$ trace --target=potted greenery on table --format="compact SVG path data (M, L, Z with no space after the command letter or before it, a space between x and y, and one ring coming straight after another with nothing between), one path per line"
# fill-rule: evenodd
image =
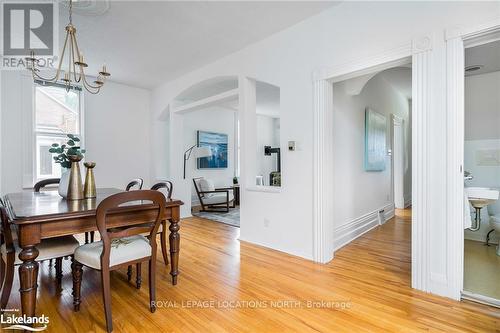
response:
M83 155L86 151L79 146L80 138L72 134L68 134L67 137L68 139L65 144L53 143L49 150L50 153L55 154L53 158L55 162L61 165L61 177L59 187L59 193L63 198L67 197L69 182L71 163L70 156L77 156L83 159Z

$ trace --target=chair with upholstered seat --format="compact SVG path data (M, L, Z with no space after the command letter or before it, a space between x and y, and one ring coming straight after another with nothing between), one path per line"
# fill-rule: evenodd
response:
M166 221L162 221L160 225L158 230L158 234L160 234L161 240L161 246L162 254L164 261L165 265L169 265L168 253L167 242L167 230ZM154 184L151 188L151 190L159 191L165 195L166 199L171 199L172 194L173 190L173 186L172 182L168 181L164 181ZM133 266L129 265L127 271L127 276L129 282L132 278L132 267ZM146 233L143 233L142 236L150 236Z
M149 265L149 283L150 311L154 313L156 309L154 305L155 295L156 251L157 253L156 237L165 209L166 202L164 194L148 189L118 193L103 200L97 208L96 215L97 227L101 236L101 241L83 245L76 249L72 266L73 276L74 311L79 311L80 305L81 284L83 271L83 265L101 272L103 298L106 318L107 331L111 333L113 329L111 309L110 271L136 264L137 270L137 281L140 288L141 274L141 263L147 261ZM109 228L107 224L107 217L108 211L127 203L136 201L144 201L149 202L158 210L154 222L147 218L142 225L127 226L117 229ZM145 232L149 233L149 238L140 235Z
M1 256L0 263L1 267L0 282L0 286L2 286L2 291L0 299L0 309L5 309L9 300L12 288L14 275L14 267L22 263L18 256L21 250L18 244L17 233L14 225L10 223L9 217L4 205L0 201L0 215L1 225L0 250ZM56 259L56 279L58 284L61 285L62 273L62 259L67 256L72 256L76 248L80 245L76 239L72 236L66 236L42 240L37 247L39 254L35 261L41 262L42 261Z
M202 177L193 179L194 186L202 208L201 211L206 212L229 212L229 208L235 208L234 192L234 188L230 187L226 188L215 188L214 183L210 179L206 179Z

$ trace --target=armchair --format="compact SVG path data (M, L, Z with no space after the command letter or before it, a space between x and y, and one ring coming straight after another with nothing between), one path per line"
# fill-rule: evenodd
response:
M230 187L224 188L215 188L212 181L201 177L193 179L194 186L202 208L202 212L229 212L229 208L235 208L234 192L234 188Z

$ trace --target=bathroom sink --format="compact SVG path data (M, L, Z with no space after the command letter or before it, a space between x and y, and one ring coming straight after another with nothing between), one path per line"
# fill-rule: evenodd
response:
M482 208L494 202L499 199L500 192L495 189L476 187L466 187L465 190L469 201L474 208Z

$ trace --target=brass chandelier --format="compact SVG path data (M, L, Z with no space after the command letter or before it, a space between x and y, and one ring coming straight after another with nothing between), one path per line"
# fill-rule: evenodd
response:
M72 23L72 11L73 1L69 0L69 23L65 28L66 34L64 44L55 76L50 78L44 78L37 72L41 72L37 66L40 60L41 59L36 59L33 51L30 52L30 56L26 58L27 67L32 73L34 79L38 78L38 79L49 82L55 82L62 81L66 87L68 92L73 82L81 84L89 93L94 94L98 93L108 77L111 75L107 70L105 65L103 66L96 79L92 84L88 82L85 72L85 68L89 66L84 61L83 55L79 50L76 38L76 28ZM64 78L61 78L62 68L65 57L67 46L68 48L68 58L67 56L68 69L64 74Z

